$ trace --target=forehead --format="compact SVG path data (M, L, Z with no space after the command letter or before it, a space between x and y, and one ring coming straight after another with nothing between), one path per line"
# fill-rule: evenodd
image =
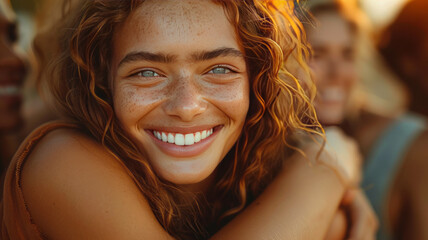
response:
M331 11L328 11L317 14L316 17L318 24L315 28L310 28L307 33L312 45L348 45L353 43L354 33L351 28L348 22L338 13Z
M208 48L229 47L239 48L234 28L229 21L222 6L209 0L147 0L136 9L116 31L114 35L114 49L115 55L133 51L168 52L175 52L178 54L198 50L204 50Z

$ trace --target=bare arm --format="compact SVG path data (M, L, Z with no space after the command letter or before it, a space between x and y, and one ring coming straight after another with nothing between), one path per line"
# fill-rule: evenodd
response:
M25 165L22 174L22 185L23 193L33 220L48 239L112 239L171 239L158 222L152 212L148 203L143 197L133 181L120 164L114 159L98 144L84 136L70 130L56 130L46 136L33 152Z
M235 238L245 239L323 239L327 231L333 217L337 210L345 188L334 172L326 166L310 166L302 159L296 157L290 165L288 170L283 171L269 186L261 196L231 222L216 234L213 239L237 239Z
M339 128L329 128L327 132L328 147L320 157L319 161L313 162L311 167L301 156L296 155L291 159L276 179L272 182L261 196L231 222L215 235L213 239L234 239L238 237L244 239L324 239L335 215L340 214L339 206L345 190L357 184L359 180L361 159L355 141L345 136ZM319 148L311 142L304 150L311 161L316 158ZM335 234L336 228L330 233ZM336 229L342 232L343 229Z
M149 205L120 164L102 149L98 144L83 136L68 130L58 130L46 136L31 155L23 171L22 187L31 214L35 222L46 235L51 239L171 239L156 219ZM345 188L335 172L331 168L321 164L308 165L303 157L296 156L259 198L212 238L217 239L269 239L322 239L337 209ZM316 155L314 151L309 157Z

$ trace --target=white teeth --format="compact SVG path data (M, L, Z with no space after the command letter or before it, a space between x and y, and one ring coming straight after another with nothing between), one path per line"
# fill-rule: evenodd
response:
M193 145L195 141L194 140L194 134L186 134L185 136L184 143L185 141L185 145Z
M194 138L194 142L196 142L196 143L201 141L201 133L200 132L196 132Z
M167 135L163 132L162 133L162 140L163 142L167 142L168 140L168 139Z
M20 88L17 86L2 86L4 87L0 87L0 96L6 96L19 95L20 93Z
M175 144L181 146L183 146L185 144L184 135L182 134L178 134L178 132L175 136Z
M192 145L199 142L213 134L213 129L209 129L211 130L204 130L200 132L190 133L185 134L175 133L168 133L156 131L153 131L153 135L158 139L161 141L175 144L179 146L187 145Z
M161 139L161 134L159 132L155 131L153 133L155 137L159 139L160 141Z
M175 140L174 135L173 135L170 133L168 133L168 140L167 138L169 144L170 143L175 143Z

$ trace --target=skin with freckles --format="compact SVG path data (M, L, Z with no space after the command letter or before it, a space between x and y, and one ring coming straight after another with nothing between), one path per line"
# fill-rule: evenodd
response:
M208 178L239 137L247 113L249 102L249 83L244 56L240 49L234 29L221 7L209 1L198 2L186 1L167 2L147 1L127 19L117 31L114 38L114 50L111 73L113 98L115 113L125 131L148 157L157 174L168 181L178 184L191 185L199 183ZM158 144L158 140L154 138L153 131L185 134L215 128L212 136L194 145L205 145L203 151L186 154L190 146L183 146L173 151L166 150ZM203 14L208 8L212 14ZM172 142L163 145L174 145ZM197 185L192 187L201 190ZM221 38L212 37L221 35Z

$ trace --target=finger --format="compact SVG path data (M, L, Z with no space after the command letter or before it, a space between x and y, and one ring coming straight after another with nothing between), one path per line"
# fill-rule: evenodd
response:
M362 239L361 237L361 240L375 240L375 232L373 228L372 231L367 231L367 232L363 237ZM355 240L359 240L359 239L355 239Z
M341 204L343 206L347 206L351 204L354 200L356 195L356 189L350 188L352 189L347 189L347 190L344 195L342 199Z
M346 232L348 223L346 215L343 209L339 209L336 213L330 225L330 227L326 235L325 239L328 240L335 240L344 239L346 235Z
M352 226L349 237L352 239L366 239L366 236L369 235L373 237L375 235L377 227L377 220L375 215L370 205L365 197L360 190L356 192L356 196L354 200L348 209L349 209L351 218Z

